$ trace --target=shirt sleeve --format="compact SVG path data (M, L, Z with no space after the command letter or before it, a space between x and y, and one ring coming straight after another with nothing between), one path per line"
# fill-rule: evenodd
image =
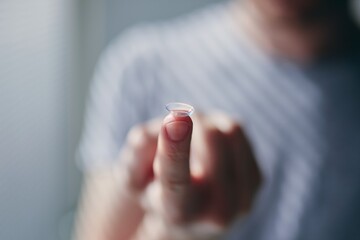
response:
M102 55L96 68L88 99L83 132L77 154L77 160L81 169L90 169L109 164L116 160L127 133L132 126L142 122L148 118L149 94L151 94L152 73L150 72L149 63L152 57L153 49L151 45L150 37L146 37L146 30L137 29L129 32L121 37L108 47Z

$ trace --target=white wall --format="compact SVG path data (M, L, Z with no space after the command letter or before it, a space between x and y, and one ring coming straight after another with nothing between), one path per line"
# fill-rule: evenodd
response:
M68 150L66 145L67 133L66 90L68 82L72 76L72 62L73 58L72 39L72 5L71 0L36 0L32 1L10 0L1 0L0 5L0 240L45 240L58 239L58 224L63 213L67 209L66 192L67 171L66 164Z

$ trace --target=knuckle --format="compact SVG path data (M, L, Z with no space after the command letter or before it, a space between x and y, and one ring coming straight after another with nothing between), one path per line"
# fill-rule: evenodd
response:
M127 142L128 144L136 149L140 149L145 148L148 137L147 128L143 125L137 125L130 129L130 130L127 137Z
M146 127L144 125L140 124L138 125L136 125L131 128L128 134L129 139L136 138L140 135L142 135L146 133Z
M163 122L161 118L156 118L151 120L145 124L147 131L148 134L151 135L158 135L160 131L162 125L162 121Z
M214 125L210 125L207 129L206 134L209 139L212 139L220 137L222 134L220 130L215 126Z
M189 185L189 182L187 178L180 176L174 176L174 174L170 174L163 179L163 183L166 189L173 194L181 194L185 192Z
M243 135L243 133L242 129L240 125L236 123L233 123L229 129L228 136L230 136L232 138L238 138L238 137Z
M237 129L238 129L239 124L233 119L224 113L220 112L216 112L211 115L210 116L211 122L222 132L227 135L231 133L233 131Z
M230 134L237 134L242 132L242 130L241 126L237 123L236 122L232 122L232 124L230 126L229 130Z
M218 126L222 135L225 137L229 137L231 138L239 136L242 132L240 125L235 122L231 121L233 122L230 122L226 125L220 125Z

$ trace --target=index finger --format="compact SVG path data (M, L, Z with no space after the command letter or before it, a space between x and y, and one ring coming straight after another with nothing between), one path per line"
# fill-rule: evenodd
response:
M162 128L160 132L157 151L155 159L155 167L154 171L156 179L160 181L165 207L168 211L168 213L175 215L175 219L183 213L186 212L184 208L186 208L186 200L190 193L191 179L189 161L191 136L193 124L190 117L174 116L170 114L164 120Z

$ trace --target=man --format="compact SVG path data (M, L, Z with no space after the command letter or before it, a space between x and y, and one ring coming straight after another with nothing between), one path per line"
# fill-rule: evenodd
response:
M135 29L113 44L104 55L98 69L92 90L86 128L80 152L89 170L76 233L77 239L220 239L226 236L231 239L268 239L281 240L304 239L360 239L360 188L358 184L360 177L360 111L359 31L350 14L350 0L244 0L213 7L199 13L168 23ZM169 116L160 121L163 106L172 100L193 104L200 114L193 118Z

